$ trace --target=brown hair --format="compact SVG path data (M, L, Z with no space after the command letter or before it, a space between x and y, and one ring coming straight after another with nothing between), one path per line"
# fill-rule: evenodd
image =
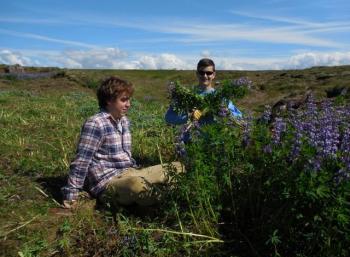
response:
M132 83L129 82L125 80L119 78L115 76L111 76L102 82L100 86L97 91L98 105L99 103L100 108L104 108L106 107L108 102L110 101L114 101L117 97L123 93L125 93L129 96L131 97L134 91L134 87L133 87Z
M213 71L215 71L215 65L213 61L214 60L212 60L208 58L204 58L200 60L197 65L197 71L198 71L202 68L204 67L213 66Z

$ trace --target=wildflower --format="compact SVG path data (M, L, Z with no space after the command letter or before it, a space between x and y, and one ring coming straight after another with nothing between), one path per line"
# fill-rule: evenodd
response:
M178 155L182 158L184 158L187 154L185 147L185 143L183 141L179 141L175 143L175 150Z
M301 121L300 120L300 116L299 118L298 113L291 115L290 122L291 124L294 129L294 135L293 142L290 155L289 154L289 159L290 161L294 161L298 156L299 155L302 143L303 131L303 125Z
M270 144L266 145L265 145L263 149L263 152L267 154L271 154L272 152L272 148Z
M251 139L250 138L250 132L251 134L253 124L252 123L252 116L247 114L247 117L243 123L243 131L242 142L243 146L245 146L249 145Z
M226 117L230 115L230 112L227 107L223 106L221 106L219 111L218 114L219 117Z
M342 136L340 147L340 150L347 154L350 154L350 127L347 127L344 132Z
M280 143L281 139L281 137L282 133L286 131L286 124L283 120L282 118L276 118L273 125L273 143L276 144Z
M345 180L346 181L350 179L350 172L349 168L345 169L347 168L341 168L336 174L336 176L334 178L337 185L338 185L343 181Z
M302 115L304 119L303 118L303 122L301 118L300 122L302 122L302 126L303 126L302 130L304 131L312 146L316 147L317 145L316 140L318 116L318 111L312 94L308 96L306 104L306 110Z
M263 114L261 118L261 122L266 124L270 121L271 117L271 106L269 105L265 105L265 109Z
M339 139L340 135L339 130L339 120L338 120L334 110L329 101L324 101L322 104L322 110L321 117L319 121L319 127L318 140L317 144L319 148L319 150L323 157L327 157L334 158L336 157L336 153L338 149Z
M241 77L241 78L233 80L232 81L232 85L239 86L247 86L248 90L249 89L251 88L253 83L252 82L251 80L246 77Z
M350 129L349 125L348 125L343 134L340 146L340 149L342 153L341 160L344 166L348 173L350 173Z
M322 161L320 157L321 156L315 156L313 159L309 160L309 168L311 168L311 170L315 171L319 171L321 169L321 165Z

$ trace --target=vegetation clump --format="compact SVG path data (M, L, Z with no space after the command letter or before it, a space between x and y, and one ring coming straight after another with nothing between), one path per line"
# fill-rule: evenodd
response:
M75 213L65 212L60 208L60 187L64 184L70 160L73 156L82 122L98 109L94 96L94 85L97 80L115 73L139 86L130 112L134 156L138 163L148 166L162 161L164 165L180 157L175 155L176 128L165 125L164 114L169 104L166 99L167 89L163 82L177 80L193 85L193 71L66 70L62 75L55 78L39 78L24 80L4 76L0 78L0 204L0 256L349 256L349 202L350 198L349 171L349 116L348 94L336 96L325 101L315 101L311 98L304 104L294 110L290 109L275 116L272 123L266 121L271 117L268 108L259 123L246 112L240 127L225 115L220 115L221 101L210 111L217 122L198 127L193 124L190 131L192 143L183 145L188 173L174 178L162 205L145 210L138 210L133 206L113 212L95 209L95 200L83 199ZM305 69L297 73L304 75L290 81L293 71L239 71L224 71L217 75L221 82L217 90L227 82L223 80L245 75L253 80L255 87L246 87L246 96L236 100L235 94L230 96L242 110L251 110L259 117L265 104L273 105L279 99L293 95L300 96L308 90L314 91L317 100L326 95L325 89L347 85L349 66ZM322 73L339 75L318 81L316 76Z
M283 116L276 117L273 124L263 120L258 123L248 119L243 129L231 125L224 119L218 119L216 123L194 128L192 132L192 143L185 146L188 172L179 179L179 184L175 196L177 202L181 204L186 221L191 224L196 232L216 237L224 240L225 244L212 246L224 255L234 254L241 256L349 256L350 188L350 106L335 106L328 100L323 101L318 107L312 97L308 98L305 108L292 110ZM270 113L265 113L265 117L269 117Z

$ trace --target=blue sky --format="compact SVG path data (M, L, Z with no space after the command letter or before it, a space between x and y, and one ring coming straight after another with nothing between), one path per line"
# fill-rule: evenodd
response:
M156 69L195 69L196 64L200 58L207 57L214 59L218 69L252 70L271 69L296 69L324 65L337 65L350 64L350 0L305 0L301 1L269 0L261 1L253 0L237 1L233 0L169 1L152 0L144 1L130 0L126 1L108 0L93 1L89 0L15 0L7 1L1 0L0 21L0 63L11 64L17 63L28 66L54 66L70 68Z

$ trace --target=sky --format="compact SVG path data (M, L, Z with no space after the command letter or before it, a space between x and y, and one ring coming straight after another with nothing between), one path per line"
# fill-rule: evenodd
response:
M243 0L238 1L234 0L178 0L174 1L158 0L98 0L0 0L0 64L18 64L26 66L52 66L64 68L143 69L195 69L199 59L206 57L213 59L218 70L251 70L300 69L316 66L350 65L350 0L344 0Z

